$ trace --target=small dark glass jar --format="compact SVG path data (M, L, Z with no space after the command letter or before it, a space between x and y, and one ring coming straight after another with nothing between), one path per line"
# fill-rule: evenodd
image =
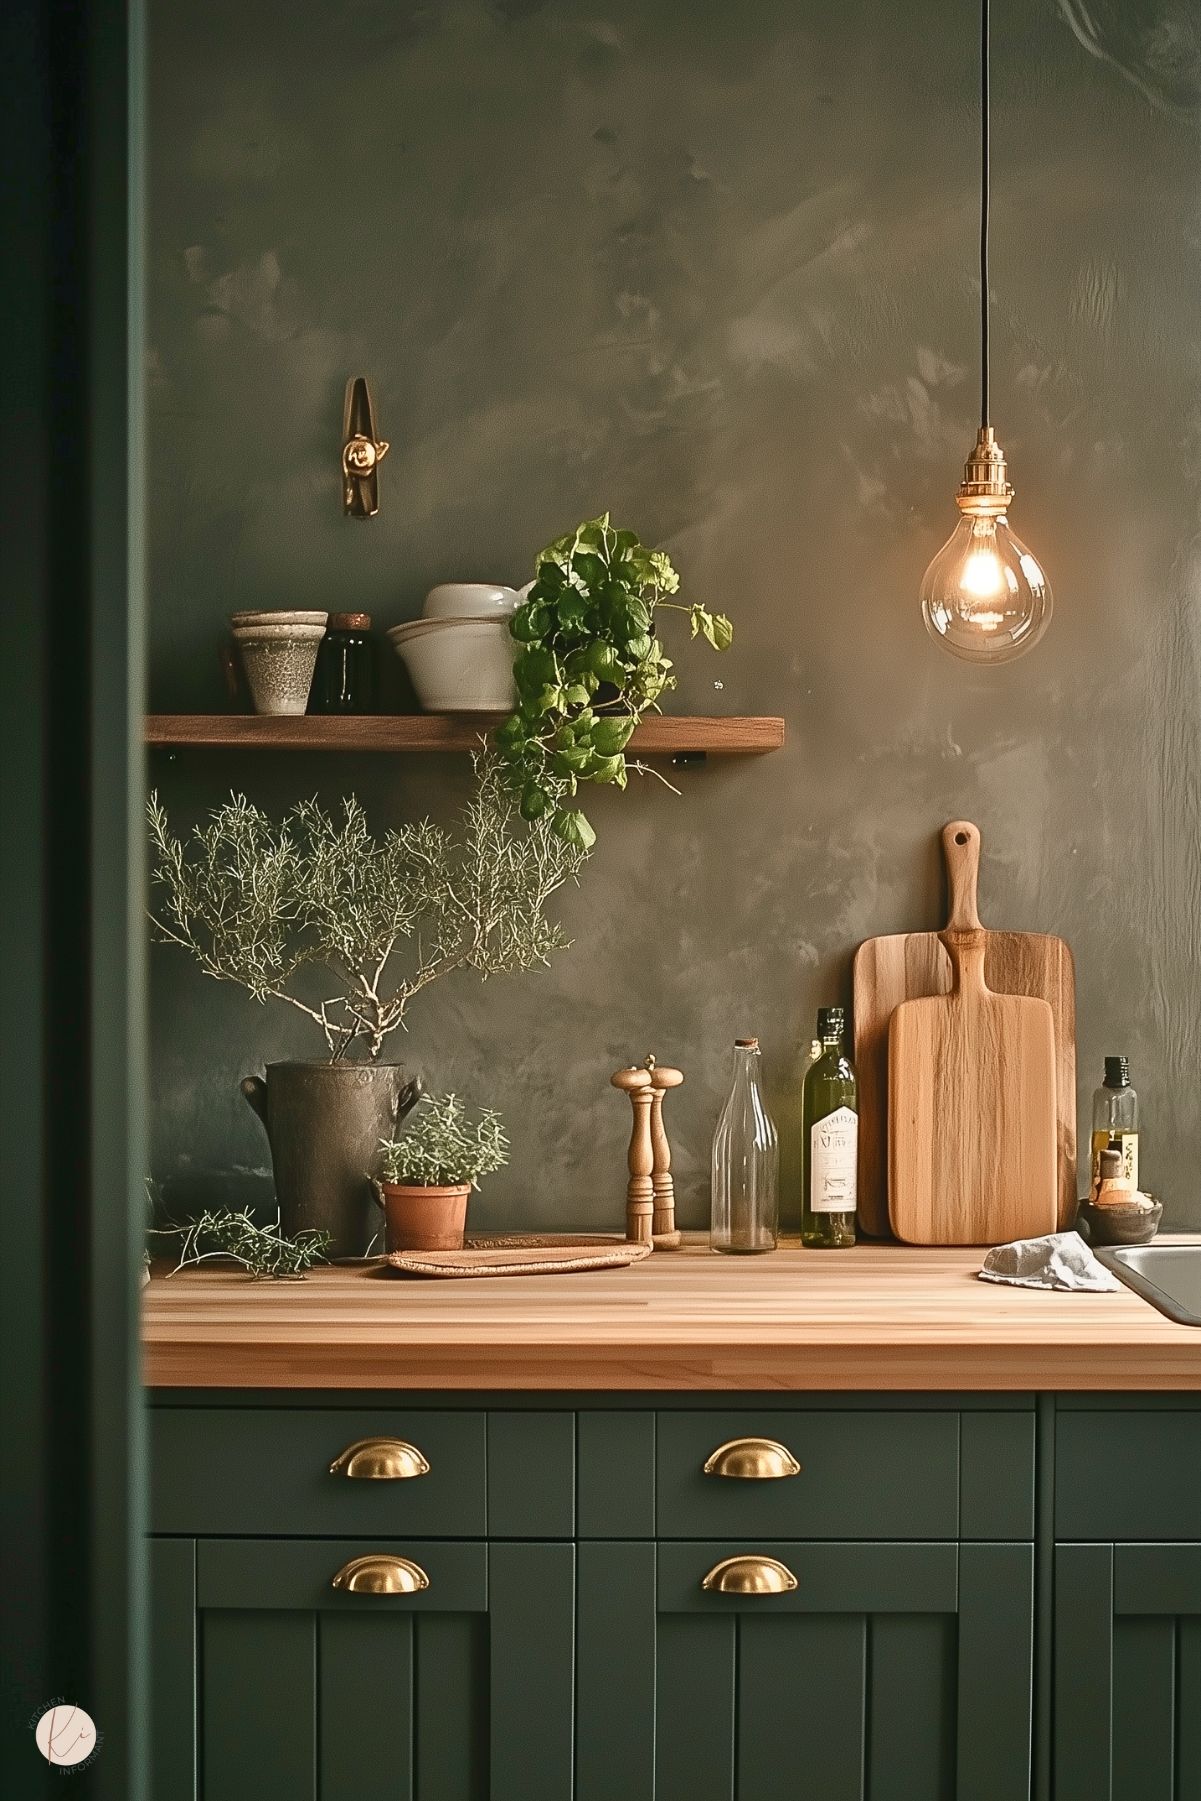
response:
M330 615L326 633L320 644L308 709L311 714L371 714L376 708L376 647L370 633L371 617L364 613L335 613Z

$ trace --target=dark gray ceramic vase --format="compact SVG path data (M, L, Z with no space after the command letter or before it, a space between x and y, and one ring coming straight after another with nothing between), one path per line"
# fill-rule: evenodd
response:
M282 1231L290 1236L303 1229L320 1229L332 1233L331 1257L363 1256L374 1228L371 1181L377 1169L379 1140L389 1138L423 1091L419 1076L408 1076L401 1064L280 1062L267 1065L265 1078L247 1077L240 1083L243 1095L264 1124L270 1146Z

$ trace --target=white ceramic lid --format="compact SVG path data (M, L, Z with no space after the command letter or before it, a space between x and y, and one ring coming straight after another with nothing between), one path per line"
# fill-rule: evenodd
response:
M494 631L508 635L509 615L498 617L476 617L422 618L401 623L386 629L386 635L396 644L419 637L455 630Z

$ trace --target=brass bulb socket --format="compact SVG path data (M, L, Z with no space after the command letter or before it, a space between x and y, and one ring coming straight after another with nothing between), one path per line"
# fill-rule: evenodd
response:
M957 504L962 512L975 517L994 518L1006 513L1014 491L1007 478L1007 467L1003 451L997 442L991 426L980 426L974 447L965 464L964 478L957 491Z

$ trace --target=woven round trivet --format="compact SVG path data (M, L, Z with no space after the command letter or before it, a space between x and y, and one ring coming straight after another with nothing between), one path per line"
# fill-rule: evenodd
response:
M525 1235L500 1234L491 1236L467 1236L462 1249L449 1251L399 1251L386 1254L385 1263L398 1273L437 1278L551 1274L624 1267L642 1260L651 1253L651 1246L609 1237L559 1234Z

